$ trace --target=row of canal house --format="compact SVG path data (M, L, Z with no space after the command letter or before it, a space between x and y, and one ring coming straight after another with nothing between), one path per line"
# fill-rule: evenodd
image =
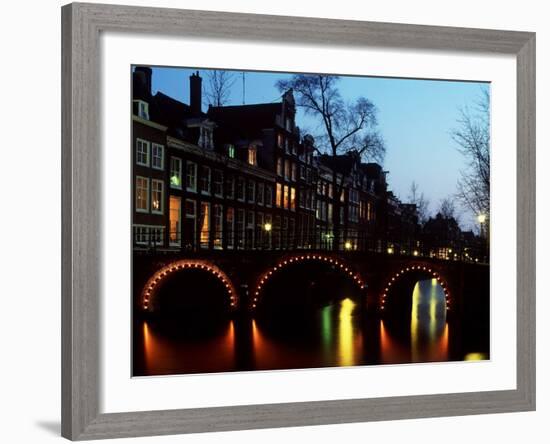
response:
M334 248L335 237L341 249L361 249L372 246L369 242L386 234L385 217L377 218L377 213L385 210L387 191L384 172L378 164L363 164L353 153L336 158L316 155L314 139L308 135L302 136L295 120L296 110L292 91L285 92L279 102L260 104L216 107L210 106L205 113L202 108L202 79L197 71L190 76L190 104L185 104L160 92L151 94L152 70L147 67L135 67L133 74L132 157L134 185L133 216L133 241L135 249L176 249L189 250L212 249L291 249ZM339 196L333 186L333 171L337 176Z

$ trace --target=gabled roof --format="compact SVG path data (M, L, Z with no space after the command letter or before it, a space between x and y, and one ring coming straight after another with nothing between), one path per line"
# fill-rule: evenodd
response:
M254 139L258 139L262 137L262 130L272 128L276 125L276 117L281 111L281 102L277 103L271 103L231 106L214 107L210 106L207 113L208 117L215 121L224 138L233 140L246 139L250 140Z

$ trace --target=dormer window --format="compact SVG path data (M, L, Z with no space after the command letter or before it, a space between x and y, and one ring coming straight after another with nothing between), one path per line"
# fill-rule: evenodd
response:
M149 120L149 104L146 102L142 100L136 100L133 102L137 104L137 115L141 118L147 120Z
M248 149L248 164L253 165L257 165L257 150L255 146L250 146Z
M235 146L232 144L228 144L226 145L227 153L228 157L231 158L235 158Z
M201 125L200 129L200 133L199 144L202 148L210 150L213 149L213 140L212 129Z

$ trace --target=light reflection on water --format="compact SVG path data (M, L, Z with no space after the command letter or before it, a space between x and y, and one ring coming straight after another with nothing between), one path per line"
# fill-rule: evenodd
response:
M141 364L136 374L149 375L157 374L204 373L240 370L302 368L439 361L463 359L464 355L457 358L450 355L449 336L450 327L445 316L445 294L435 279L417 282L413 291L410 325L403 325L397 332L391 322L364 318L357 301L347 298L320 306L312 318L293 325L275 321L276 327L266 325L260 320L241 318L223 321L213 335L194 334L188 327L185 334L168 333L153 322L142 321L142 326L135 331L140 334L141 348L134 349L141 355ZM469 354L468 359L485 359L482 354Z

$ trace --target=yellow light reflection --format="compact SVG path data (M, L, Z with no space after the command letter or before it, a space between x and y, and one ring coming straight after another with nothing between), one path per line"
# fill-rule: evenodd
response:
M488 359L488 355L486 353L482 353L476 352L474 353L469 353L465 355L464 360L467 361L475 361L486 360Z
M417 282L414 288L412 297L411 320L410 330L411 336L411 357L413 362L417 362L419 357L419 325L418 312L420 301L420 288Z
M355 365L354 357L353 330L353 323L352 314L356 304L351 299L347 298L341 301L339 316L338 342L339 348L339 365L344 366Z

